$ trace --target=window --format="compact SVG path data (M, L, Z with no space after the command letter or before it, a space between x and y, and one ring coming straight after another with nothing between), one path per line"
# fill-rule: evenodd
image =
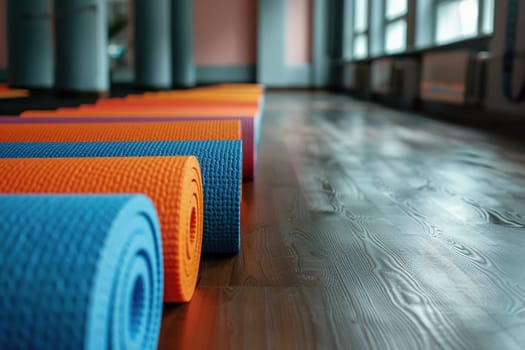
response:
M386 16L387 20L391 20L405 15L407 11L407 4L408 6L407 0L386 0Z
M402 51L406 49L407 21L408 0L385 0L385 21L384 25L385 31L384 49L386 53L393 53Z
M360 59L368 57L368 37L369 33L368 29L369 25L368 21L369 17L369 0L354 0L354 25L353 54L353 58Z
M349 10L345 34L348 39L348 57L358 60L405 52L409 48L426 49L433 46L442 45L493 33L496 0L344 0Z
M360 35L355 37L354 40L354 57L359 59L360 58L365 58L368 54L368 38L366 34L362 34Z
M400 20L387 24L385 31L385 51L388 53L398 52L406 49L406 35L407 29L405 20Z
M493 30L494 4L494 0L435 0L435 11L436 15L435 22L435 33L434 37L436 45L445 44L455 41L475 37L481 34L490 34Z

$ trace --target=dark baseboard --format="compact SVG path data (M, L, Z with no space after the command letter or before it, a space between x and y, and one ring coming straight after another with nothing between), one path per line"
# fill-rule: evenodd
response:
M80 91L68 90L56 89L55 91L55 95L60 98L64 98L87 99L91 99L106 98L110 97L110 92L108 91Z

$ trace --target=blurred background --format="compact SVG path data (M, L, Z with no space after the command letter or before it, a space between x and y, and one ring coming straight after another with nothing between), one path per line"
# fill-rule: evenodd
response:
M135 1L119 0L28 0L14 1L0 0L0 79L15 87L67 91L108 92L115 83L154 89L166 89L224 82L259 82L270 88L309 88L337 90L363 98L408 108L443 109L448 113L462 115L467 108L469 115L501 113L504 117L523 115L525 88L525 4L519 0L226 0Z

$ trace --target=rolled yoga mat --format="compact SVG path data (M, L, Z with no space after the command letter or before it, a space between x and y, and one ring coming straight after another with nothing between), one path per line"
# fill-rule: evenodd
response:
M230 104L233 108L242 106L255 108L255 123L254 127L255 139L255 146L259 146L260 140L261 130L264 106L265 102L264 88L261 86L255 86L251 87L245 86L241 86L234 88L227 86L214 86L209 88L203 88L186 95L180 95L181 91L148 93L141 95L131 95L124 98L118 98L100 99L96 101L96 106L117 105L124 103L124 102L134 106L147 105L166 106L192 103L207 106L214 103L219 103L223 105ZM84 104L81 108L89 109ZM92 109L94 105L90 105Z
M123 123L37 123L33 124L19 123L0 124L0 142L77 142L98 141L141 141L164 140L241 140L241 127L238 120L210 121L203 121L154 122L150 123L135 122Z
M255 146L258 146L260 142L261 128L264 106L264 87L259 85L222 85L196 89L193 89L187 92L183 91L174 91L150 93L139 95L132 95L122 98L114 98L100 99L96 101L95 105L81 105L79 110L92 110L104 106L111 106L117 108L133 106L137 108L148 107L153 108L174 106L177 107L193 105L196 107L214 108L214 113L217 113L218 107L230 106L231 110L235 111L239 107L243 108L250 107L254 109L254 113L249 113L255 116L255 123L254 127L255 137ZM67 108L58 110L69 110L75 112L78 108Z
M25 90L17 89L13 89L9 90L3 90L5 91L0 90L0 99L8 99L21 98L25 98L29 96L29 92Z
M263 94L259 92L250 92L236 93L224 91L196 92L190 92L182 93L178 91L174 92L168 92L152 92L136 95L131 94L123 98L127 100L160 100L183 101L217 101L240 102L255 102L260 101L260 99Z
M159 336L162 308L163 269L160 230L155 208L147 197L140 195L0 195L0 255L1 259L0 287L0 349L156 349Z
M254 121L252 117L227 119L223 117L219 120L208 117L154 117L131 118L121 117L88 117L24 118L2 117L0 121L0 142L51 142L126 141L175 140L210 140L242 139L243 166L242 175L245 180L253 179L256 163L256 151L254 139ZM196 129L201 130L202 134L195 132Z
M4 99L19 98L28 97L29 95L29 90L24 89L12 88L10 87L6 84L0 84L0 99Z
M107 117L114 116L136 117L147 116L182 116L187 117L198 116L221 117L257 116L259 112L257 108L237 108L233 109L229 107L217 107L213 108L199 107L178 107L174 106L170 107L157 106L139 107L141 108L130 106L116 109L106 108L106 106L95 106L90 108L65 107L54 110L35 110L22 112L21 117L64 116L88 116L92 117L97 116Z
M239 103L256 103L258 106L258 113L256 114L255 129L255 145L258 146L260 142L261 128L265 102L264 85L254 84L222 84L212 86L193 89L186 91L175 91L153 92L146 93L139 95L129 95L125 98L99 99L95 104L104 104L104 101L124 100L128 102L137 102L141 103L145 101L162 103L195 102L217 102L226 103L230 102Z
M143 142L88 142L66 143L0 143L0 158L30 158L109 157L142 156L184 156L193 155L197 157L201 166L204 198L203 253L237 253L240 248L240 222L242 147L240 140L224 141L181 141L177 142L169 141Z
M167 100L133 99L130 100L126 99L119 99L114 98L110 99L98 99L95 104L83 104L79 106L79 109L85 109L108 108L126 107L133 106L138 108L151 107L164 107L168 108L173 107L179 107L186 108L193 107L218 108L220 109L229 107L233 109L242 108L252 108L256 111L259 106L258 101L239 102L235 101L225 101L217 100L219 101L198 100L194 101L180 100L173 101Z
M159 99L182 100L188 100L186 101L195 100L220 101L257 101L264 95L263 91L258 91L230 90L224 89L222 90L203 90L195 91L196 90L181 91L147 92L142 94L132 94L125 97L127 99Z
M162 243L164 270L164 302L181 302L190 300L195 288L200 260L202 239L203 207L201 173L196 157L116 157L114 158L41 158L0 159L0 193L143 193L150 197L158 212L162 236Z

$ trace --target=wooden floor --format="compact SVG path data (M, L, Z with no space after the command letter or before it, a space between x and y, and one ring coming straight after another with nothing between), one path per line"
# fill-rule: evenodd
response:
M256 181L243 186L242 229L242 253L231 257L206 257L203 262L197 292L190 304L165 306L159 349L525 349L525 147L502 137L353 100L346 97L317 93L268 93Z

